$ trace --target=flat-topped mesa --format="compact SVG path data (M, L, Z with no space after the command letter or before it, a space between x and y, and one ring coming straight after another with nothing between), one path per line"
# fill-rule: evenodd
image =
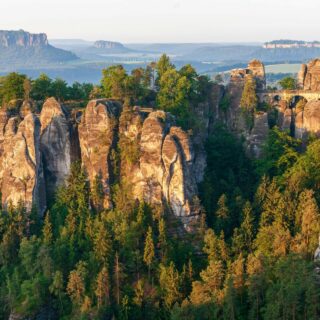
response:
M53 98L48 98L45 102L42 108L40 116L41 130L40 146L44 168L45 178L48 196L52 197L58 186L63 185L70 171L71 162L75 160L76 156L72 154L71 145L71 140L72 128L70 124L68 115L65 109Z
M117 122L117 115L119 114L121 106L116 102L105 100L94 100L89 102L83 115L78 129L79 135L82 163L87 173L89 178L91 189L93 189L96 183L101 183L103 189L104 197L102 201L102 206L105 208L111 208L112 206L110 194L110 156L115 140L115 129ZM96 202L94 205L98 205Z
M114 48L121 49L125 47L121 44L122 43L117 42L101 40L97 41L92 45L96 48L101 49L116 49Z
M298 84L299 88L304 90L311 91L320 91L320 59L313 59L315 60L311 60L308 64L302 64L301 68L298 75Z
M43 33L37 34L32 34L28 32L22 30L16 31L12 31L0 30L0 47L4 47L6 48L18 46L19 47L34 47L47 46L48 42L47 35Z
M4 210L11 204L16 207L20 202L24 204L27 210L30 211L32 207L36 207L41 215L46 207L46 198L43 172L40 153L40 123L37 117L31 113L27 114L23 119L17 116L10 116L2 109L0 119L1 134L0 145L0 176L2 200Z

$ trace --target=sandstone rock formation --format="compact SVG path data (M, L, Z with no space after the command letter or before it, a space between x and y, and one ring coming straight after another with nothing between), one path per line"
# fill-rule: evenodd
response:
M316 91L320 91L320 59L316 59L311 61L307 64L303 64L298 75L298 84L301 89L305 90Z
M318 136L320 136L320 101L311 101L307 103L306 104L303 110L301 110L296 114L295 121L295 137L297 138L304 139L307 137L308 133L313 133L317 135Z
M144 120L138 112L130 112L126 111L126 115L122 114L120 121L120 133L139 145L139 156L136 163L125 163L121 168L123 176L129 181L132 188L132 193L135 198L146 201L148 203L156 205L163 205L164 201L170 207L174 215L182 221L187 229L191 222L199 214L193 206L193 201L197 193L196 181L194 173L194 153L189 136L180 128L174 126L172 120L169 115L162 111L155 111L150 113ZM143 124L135 125L143 120Z
M247 68L241 69L235 69L231 71L230 78L230 83L232 84L236 84L240 85L244 83L245 79L249 76L252 76L256 81L258 90L263 90L266 88L266 84L265 71L264 64L258 60L253 60L251 61L250 61Z
M266 112L259 112L254 115L254 125L250 133L247 137L246 145L247 145L248 154L254 157L255 158L259 158L261 155L261 147L265 141L269 131L268 117L268 113Z
M40 123L37 117L31 113L26 115L24 120L17 116L12 116L5 110L1 110L0 115L1 127L0 142L0 175L2 199L2 204L5 209L11 203L16 206L21 200L29 211L34 205L42 214L45 209L46 202L43 171L42 167L40 151Z
M40 145L44 169L47 191L49 197L53 196L54 192L56 191L57 187L63 185L70 171L70 166L73 159L72 158L70 135L72 129L71 129L66 112L60 104L54 99L54 98L50 98L45 101L40 115L41 131Z
M115 141L115 129L117 121L117 114L119 111L119 105L110 101L104 100L94 100L89 102L83 115L79 127L79 135L81 154L82 163L89 177L91 188L93 188L94 184L97 182L101 183L104 191L103 208L111 208L110 187L110 159L111 151Z

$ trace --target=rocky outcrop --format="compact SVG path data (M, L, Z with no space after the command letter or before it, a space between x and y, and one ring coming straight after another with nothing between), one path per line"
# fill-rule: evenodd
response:
M3 47L11 47L15 46L24 47L34 47L47 46L48 42L47 35L43 33L37 34L32 34L23 30L15 31L0 30L0 46Z
M254 156L252 157L257 158L261 157L261 147L265 141L269 131L268 117L268 113L266 112L259 112L254 115L254 124L252 129L247 137L246 142L247 150L249 155Z
M28 211L33 207L36 207L41 214L45 209L46 201L43 172L40 151L40 123L37 117L31 113L27 114L22 120L19 116L11 116L6 110L1 110L0 120L1 122L0 126L1 130L0 141L0 178L1 184L2 204L5 209L10 204L16 206L22 201L25 205Z
M265 90L266 86L266 81L264 64L261 61L257 60L254 60L250 61L247 68L241 69L235 69L231 71L230 78L230 82L231 84L239 86L240 85L244 85L245 80L249 76L253 77L256 81L257 86L257 90Z
M144 120L136 110L135 112L125 111L127 113L121 115L119 133L130 139L131 142L139 144L139 156L134 163L128 161L123 164L121 170L121 176L130 182L133 196L138 199L143 200L150 204L163 206L165 202L172 211L174 215L182 221L186 228L190 227L190 222L196 219L198 212L193 206L194 198L197 194L196 181L194 171L194 151L188 134L178 127L174 126L173 119L169 115L162 111L155 111L150 113ZM123 142L123 137L119 139ZM126 143L130 146L130 141ZM137 127L136 123L140 123Z
M303 64L298 75L298 84L301 89L311 91L320 91L320 59L316 59L311 61L307 64Z
M313 133L320 137L320 101L311 101L307 102L303 109L299 111L296 115L295 120L295 137L305 140L309 133Z
M256 81L257 85L257 90L265 90L266 88L266 80L265 69L264 65L261 61L257 60L253 60L249 62L248 67L249 72L253 77Z
M40 115L41 129L40 145L44 169L47 191L48 197L52 197L58 186L63 185L70 171L71 162L77 158L74 154L72 158L71 143L71 131L72 129L70 125L68 115L62 106L53 98L50 98L45 101Z
M120 107L118 104L111 101L103 100L94 100L89 102L83 115L79 127L79 137L82 163L88 175L91 187L92 189L95 183L101 183L102 185L104 195L103 204L103 208L111 208L112 205L110 191L110 157L112 148L115 142L115 132L114 132L117 122L117 115L119 112Z

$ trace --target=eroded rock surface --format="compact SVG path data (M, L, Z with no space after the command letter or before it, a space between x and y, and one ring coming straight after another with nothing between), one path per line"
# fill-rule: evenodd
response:
M301 89L305 90L314 91L320 91L320 59L314 59L307 64L303 64L298 75L298 83Z
M297 138L304 139L307 137L308 133L313 133L317 135L318 136L320 136L320 101L311 101L307 103L306 104L303 109L298 112L295 118L295 137Z
M1 125L0 123L1 133L0 142L1 146L0 163L0 173L2 200L3 207L6 208L10 203L15 206L21 201L25 204L26 208L30 211L34 205L38 209L40 213L44 212L46 205L46 201L44 179L40 151L40 123L37 117L33 113L27 114L23 120L18 116L11 116L3 109L0 117Z
M41 133L40 144L47 188L48 196L52 196L56 190L58 186L63 185L70 171L71 161L71 148L70 133L71 129L69 123L67 113L59 103L53 98L48 98L44 104L40 115L41 129Z
M117 121L117 115L120 106L110 101L102 100L94 100L89 102L83 115L79 127L79 135L81 154L82 163L89 177L91 188L93 188L94 184L97 182L102 184L104 194L103 205L104 208L111 208L112 205L110 191L110 156L115 137L114 131Z
M140 153L139 157L135 163L125 163L122 167L122 175L131 183L133 196L138 199L143 200L150 204L159 205L168 204L174 215L180 219L187 227L190 221L197 216L198 212L193 205L194 198L197 194L196 180L194 173L194 153L190 139L187 133L180 128L174 126L168 114L162 111L156 111L150 113L143 121L142 117L137 113L131 113L131 120L123 121L124 115L121 116L120 125L120 132L134 141L140 146ZM142 126L128 125L128 123L135 123L138 116L143 123ZM125 116L130 120L130 112ZM136 129L141 127L140 131Z

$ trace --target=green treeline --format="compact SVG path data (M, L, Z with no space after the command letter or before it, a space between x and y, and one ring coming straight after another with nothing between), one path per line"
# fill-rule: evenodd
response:
M89 188L87 176L79 163L74 163L66 185L60 188L43 219L38 217L35 207L29 214L21 203L18 207L2 211L0 218L0 318L6 319L11 312L27 319L39 318L52 319L200 319L259 319L264 320L275 319L320 319L320 288L313 259L320 231L320 140L312 139L305 150L301 142L275 127L271 130L263 149L263 157L257 161L247 158L241 141L237 139L222 125L217 125L206 142L207 166L204 179L199 187L202 212L196 234L179 234L177 222L165 209L137 202L131 196L130 184L119 175L120 161L134 162L136 157L133 148L118 148L113 156L116 183L112 187L113 210L93 209L89 204L100 202L103 196L98 176L94 188ZM197 128L196 108L209 96L210 80L197 74L190 65L177 70L165 55L158 63L128 75L122 67L116 66L104 70L101 86L92 89L104 96L125 100L127 104L146 103L173 113L184 128ZM243 103L250 108L252 103Z

